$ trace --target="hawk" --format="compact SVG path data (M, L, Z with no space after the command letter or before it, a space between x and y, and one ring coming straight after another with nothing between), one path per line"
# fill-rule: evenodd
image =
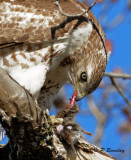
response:
M87 7L83 4L75 0L60 0L59 3L63 12L73 16L71 17L62 14L58 6L54 4L55 0L1 0L0 5L0 66L8 72L12 78L16 80L19 84L27 89L32 95L34 99L38 101L39 106L43 109L51 107L54 97L62 86L68 81L72 84L74 89L77 93L76 100L79 100L95 90L99 84L104 74L107 62L104 33L100 25L91 11L80 16L74 16L83 12Z

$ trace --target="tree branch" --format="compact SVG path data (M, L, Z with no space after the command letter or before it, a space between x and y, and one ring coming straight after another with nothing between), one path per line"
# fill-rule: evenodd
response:
M121 74L111 72L109 73L105 72L107 73L104 73L104 76L106 76L114 78L118 78L127 79L131 79L131 75L127 74L123 74L119 73Z
M104 76L108 76L111 80L112 83L119 93L123 98L130 108L131 108L131 103L125 95L122 89L118 84L115 79L116 78L129 79L131 79L131 75L127 74L123 74L119 73L121 74L111 72L109 73L104 73Z
M116 88L117 90L123 98L128 105L130 107L131 107L131 103L130 102L125 95L121 88L115 80L114 78L110 77L112 83Z

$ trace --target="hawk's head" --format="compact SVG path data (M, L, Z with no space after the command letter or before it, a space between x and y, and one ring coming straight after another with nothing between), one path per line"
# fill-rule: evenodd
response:
M106 65L106 60L104 60L104 58L98 55L99 56L92 56L92 58L88 56L82 59L77 61L75 60L73 64L72 62L71 69L68 75L69 75L69 79L71 83L72 84L74 89L77 93L76 101L81 99L92 92L97 88L100 83L102 78L105 71Z
M97 21L93 16L91 12L90 12L88 16L92 19L92 22L84 22L82 23L75 29L70 37L69 45L68 46L68 50L70 55L69 60L68 71L68 79L71 83L72 84L74 89L77 93L76 101L81 99L95 90L99 85L101 81L106 68L107 60L107 55L105 47L105 38L103 30ZM68 60L67 63L68 65Z
M99 85L101 81L106 68L107 61L107 57L105 47L102 42L96 40L94 44L94 42L90 43L91 42L84 42L86 43L82 45L81 48L75 50L76 54L73 54L75 55L71 57L71 63L70 68L68 73L69 77L69 80L72 84L74 89L77 93L76 101L81 99L95 90Z

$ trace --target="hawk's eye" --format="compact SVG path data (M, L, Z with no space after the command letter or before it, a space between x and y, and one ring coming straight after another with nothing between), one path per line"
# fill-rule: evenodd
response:
M82 72L80 76L80 80L83 82L86 82L87 80L87 76L86 72Z

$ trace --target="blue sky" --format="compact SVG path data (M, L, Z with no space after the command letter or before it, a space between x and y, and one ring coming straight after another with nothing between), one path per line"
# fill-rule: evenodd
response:
M111 70L117 67L121 67L123 69L123 73L125 70L125 72L130 71L131 67L130 63L131 55L131 21L131 10L130 12L125 20L118 26L112 30L111 31L107 31L105 30L106 35L107 33L107 38L111 39L113 41L114 45L113 53L111 57L107 67L107 71L113 71ZM113 5L115 6L113 7L108 15L108 23L112 18L113 17L118 13L120 13L127 4L127 0L121 0L116 2L119 2ZM94 8L94 14L96 9L97 11L97 7Z
M112 40L113 42L113 52L108 63L106 71L113 71L113 69L118 68L122 68L123 73L124 72L131 73L131 13L130 13L124 22L118 26L114 29L110 31L105 30L106 35L107 33L107 38ZM102 141L102 147L110 147L114 149L116 149L120 148L120 141L121 137L119 133L118 132L118 126L119 124L125 122L125 118L121 113L119 110L116 111L118 116L112 118L107 126L106 126L104 134ZM83 115L82 116L78 114L76 121L86 130L92 132L93 136L95 133L95 129L97 124L97 120L89 114L89 116L87 112L87 114ZM114 4L114 6L107 15L108 15L108 17L107 22L108 22L118 13L124 8L127 2L127 0L119 0L118 3ZM88 112L87 103L87 99L85 98L79 102L79 104L82 110ZM65 88L67 95L69 99L72 95L73 91L71 87L72 86L66 85ZM93 9L93 13L98 17L99 12L101 8L101 4L97 4ZM92 138L88 136L85 137L91 142ZM131 145L131 136L127 145ZM8 140L6 138L0 143L4 143ZM97 96L99 96L99 88L96 92ZM117 158L122 157L121 153L120 152ZM124 160L130 160L131 158L131 157L128 157L128 158ZM111 155L115 155L114 153Z

